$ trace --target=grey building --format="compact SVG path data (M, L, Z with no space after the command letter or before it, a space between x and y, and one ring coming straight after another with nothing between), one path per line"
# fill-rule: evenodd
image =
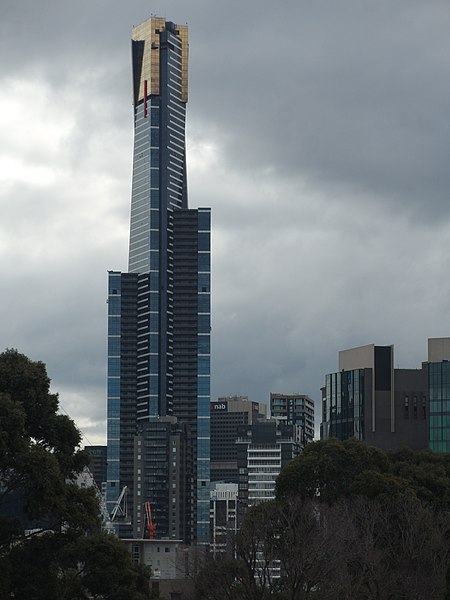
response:
M239 426L237 442L238 451L237 458L239 473L238 504L238 517L240 522L247 508L275 498L275 481L284 466L301 452L301 426L281 423L274 419L256 421L253 425Z
M266 405L251 401L245 396L220 397L217 402L211 402L211 481L216 482L220 481L238 483L239 477L237 462L237 449L236 440L238 436L238 428L243 425L251 425L257 421L266 418Z
M337 438L343 440L353 437L384 449L406 446L416 450L428 447L428 429L429 425L428 402L428 368L425 362L420 369L394 369L394 347L368 345L339 352L339 371L326 376L326 384L323 393L323 411L321 429L321 439Z
M141 488L137 488L136 445L137 437L148 449L159 448L160 435L169 440L171 434L161 418L174 417L185 434L182 472L183 502L178 508L179 522L174 529L185 544L209 542L210 421L210 208L189 209L187 199L185 128L188 76L188 34L186 26L180 26L161 18L153 17L133 29L132 40L134 144L128 272L110 271L108 286L108 439L107 502L111 511L125 485L130 492L128 499L128 523L119 528L121 537L130 537L137 529L142 502L150 501L161 520L161 534L172 533L170 521L173 506L163 506L168 497L155 485L153 465L148 472L145 462L141 465Z
M239 525L237 517L238 493L238 483L223 483L217 482L212 484L210 495L211 500L210 515L211 529L210 552L214 558L232 551L234 537L239 529Z
M314 402L308 395L300 394L292 394L270 393L270 405L271 417L280 420L287 424L299 425L302 430L302 442L303 446L313 441L315 432L315 415Z

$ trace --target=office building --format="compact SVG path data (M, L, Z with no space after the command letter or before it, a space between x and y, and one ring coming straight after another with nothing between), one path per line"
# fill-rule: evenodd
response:
M212 483L210 495L211 500L210 513L211 531L210 552L214 559L219 556L232 553L234 544L233 541L239 527L237 516L238 483L217 483Z
M450 338L430 338L428 341L428 376L430 412L429 421L429 447L436 452L450 452Z
M237 444L238 449L237 460L239 473L238 492L238 517L240 522L247 508L275 498L275 485L276 479L284 465L298 455L302 450L301 435L301 427L297 425L288 425L273 419L257 421L251 425L239 426Z
M384 449L406 446L416 450L428 447L428 429L429 425L428 402L428 369L425 362L420 369L394 369L394 346L365 346L339 352L339 372L326 375L326 384L323 397L323 420L321 426L321 439L335 438L343 440L353 437Z
M90 457L89 469L99 490L103 494L105 490L107 475L107 447L98 445L85 446L85 449L88 453Z
M128 272L110 271L108 286L108 449L107 494L108 507L111 511L125 486L128 491L128 519L119 529L120 537L136 537L140 532L143 503L149 501L160 520L156 528L156 536L174 534L186 544L209 542L210 381L210 208L189 209L187 199L185 133L186 104L188 97L188 34L186 26L180 26L161 18L153 17L133 29L132 36L134 143ZM146 456L150 458L152 446L166 452L175 435L181 439L183 463L176 466L182 492L171 495L158 487L161 475L169 476L164 460L147 468L144 460L137 482L137 440L146 448ZM175 527L172 522L173 506L166 503L173 498L180 521Z
M236 440L238 436L238 428L242 425L251 425L258 420L266 418L266 405L251 401L245 396L220 397L217 402L211 402L211 482L217 481L238 483L239 479L237 461L237 449Z
M271 417L284 422L285 424L300 425L302 432L302 445L304 446L314 440L314 428L315 424L314 411L314 402L309 396L301 394L290 394L270 393L270 403Z

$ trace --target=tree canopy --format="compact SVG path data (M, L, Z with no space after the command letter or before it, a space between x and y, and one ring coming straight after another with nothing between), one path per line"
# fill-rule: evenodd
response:
M301 455L286 465L277 480L277 500L255 506L248 511L235 539L235 555L222 564L208 563L197 579L197 599L215 600L221 597L246 600L441 600L445 595L447 566L450 558L450 482L449 457L428 452L415 452L407 449L385 452L353 439L345 442L332 440L310 443Z
M412 497L429 504L441 510L450 510L450 456L446 454L437 454L429 450L418 452L405 448L386 452L368 445L353 438L342 442L335 439L310 443L301 455L286 465L277 479L277 498L284 499L296 496L305 499L315 499L321 502L332 503L340 499L362 496L372 499L384 499L391 502L394 497Z
M59 405L58 396L50 392L50 382L44 363L33 361L15 350L6 350L0 356L0 598L56 600L97 598L107 600L143 600L149 597L149 572L144 568L134 565L126 548L113 536L101 531L98 501L93 488L81 488L76 485L75 478L89 462L89 454L80 448L80 433L71 418L57 413Z

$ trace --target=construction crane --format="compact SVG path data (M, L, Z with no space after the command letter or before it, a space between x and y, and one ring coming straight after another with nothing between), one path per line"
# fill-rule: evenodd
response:
M114 505L113 509L111 513L111 522L113 522L120 519L123 524L130 524L126 522L129 521L128 516L128 505L127 500L128 490L127 486L124 486L119 496Z
M156 527L156 523L153 522L152 517L151 508L151 504L149 500L144 503L144 526L143 537L148 539L153 540L155 536Z

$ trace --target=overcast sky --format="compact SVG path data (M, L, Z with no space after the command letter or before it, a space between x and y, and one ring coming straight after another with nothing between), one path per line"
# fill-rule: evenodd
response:
M0 0L0 347L13 347L46 363L54 391L59 391L62 406L93 444L105 442L106 302L107 269L127 271L132 141L130 29L154 13L190 27L188 130L189 205L213 207L213 328L212 397L241 394L266 403L271 391L308 393L318 404L325 373L336 371L338 350L370 343L395 345L395 364L416 369L426 357L427 337L450 336L450 168L450 5L448 0L271 0L159 0L159 4L137 0Z

